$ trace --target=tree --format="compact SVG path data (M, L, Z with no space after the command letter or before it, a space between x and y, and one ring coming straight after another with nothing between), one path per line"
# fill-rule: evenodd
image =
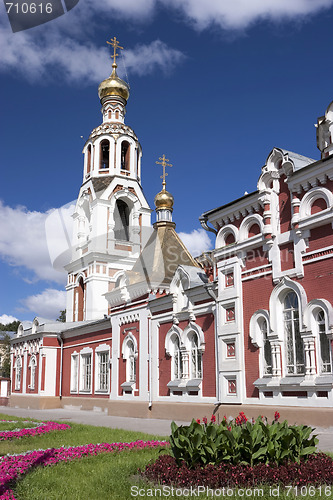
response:
M5 324L0 323L0 331L14 331L16 332L20 323L20 321L18 320L16 321L14 321L5 325Z
M58 316L57 321L62 322L66 322L66 308L65 310L61 310L60 313L59 318Z
M1 365L1 370L0 375L4 377L10 377L10 336L6 333L5 333L1 342L1 346L0 346L2 362Z

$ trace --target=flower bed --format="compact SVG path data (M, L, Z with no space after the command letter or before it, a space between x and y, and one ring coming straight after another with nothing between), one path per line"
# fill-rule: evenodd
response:
M70 426L66 424L59 424L55 422L49 421L50 422L35 423L35 427L31 428L24 428L12 431L4 431L0 432L0 441L8 440L17 439L28 436L33 436L47 433L56 430L65 430L70 428Z
M153 463L148 465L141 475L146 479L154 484L169 485L182 488L192 486L202 485L211 489L224 487L239 488L252 487L265 484L270 485L280 484L285 486L294 485L300 486L309 485L313 486L333 484L333 459L323 453L309 456L307 460L301 460L300 463L294 462L287 462L283 465L271 464L259 464L252 467L246 464L233 465L224 463L219 465L207 465L203 467L198 465L193 468L189 468L184 461L179 467L175 458L169 455L162 455Z
M3 457L0 461L0 500L15 500L13 491L10 489L18 478L33 468L39 466L45 466L54 465L62 461L69 461L87 456L93 456L102 453L109 453L119 451L136 449L153 448L167 445L167 441L143 441L139 440L131 443L111 443L91 444L74 447L63 447L55 449L53 448L45 450L37 450L23 454Z

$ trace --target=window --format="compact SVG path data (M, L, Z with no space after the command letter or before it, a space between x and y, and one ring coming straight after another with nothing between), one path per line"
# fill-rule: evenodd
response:
M102 169L108 169L109 167L109 153L110 145L108 140L102 140L100 144L100 163L99 168Z
M287 374L303 374L305 370L304 359L304 353L303 342L300 334L299 323L299 309L297 296L295 292L289 292L286 296L284 300L283 318L284 320L285 344L287 367Z
M87 174L89 174L91 170L91 155L92 151L90 143L87 149Z
M225 288L234 286L234 276L233 272L228 272L225 276Z
M270 342L267 335L267 323L266 319L262 318L261 319L260 323L259 321L259 326L262 338L263 345L264 375L272 375L272 352Z
M91 367L91 354L83 354L81 360L82 358L82 391L90 391L91 389L91 372L92 374Z
M172 378L173 380L177 380L182 378L182 360L180 348L180 343L179 338L176 334L173 339L173 353L172 357L173 371Z
M227 342L226 346L227 358L235 358L236 351L235 346L235 342Z
M35 356L32 356L30 360L29 366L30 370L30 389L33 390L35 389L35 385L36 367L36 360Z
M198 337L196 333L192 333L190 339L190 350L191 370L190 375L193 380L193 378L195 379L202 378L202 353L201 351L198 347Z
M121 145L121 169L128 171L130 170L130 145L127 141L123 141Z
M21 371L22 367L21 362L21 358L19 357L17 357L15 364L15 390L20 390L21 386Z
M320 354L320 369L321 373L331 373L332 371L331 355L330 350L330 343L328 337L326 333L326 328L325 315L323 310L321 310L316 314L316 319L318 327L319 338Z
M228 379L228 394L232 394L233 395L237 394L237 386L236 379Z
M134 344L132 340L129 340L127 343L128 356L127 359L127 381L131 382L135 382L136 380L136 361L135 348Z
M115 238L120 240L129 241L129 217L130 211L128 205L122 200L117 200L116 204L115 219Z
M98 363L98 384L97 386L99 391L108 391L108 387L109 363L109 354L106 352L102 352L97 354L98 358L97 365Z
M76 354L77 355L72 355L71 360L71 392L77 392L78 390L78 355Z
M226 308L226 320L227 322L231 322L235 321L235 308L233 307L230 307Z

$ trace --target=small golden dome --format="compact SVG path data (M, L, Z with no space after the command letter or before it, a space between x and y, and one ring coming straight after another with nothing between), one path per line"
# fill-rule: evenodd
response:
M174 203L174 199L171 193L170 193L164 189L156 195L154 201L157 210L158 209L168 209L172 211Z
M113 95L122 97L126 102L128 99L130 94L128 85L126 82L119 78L116 71L117 66L116 62L112 64L113 70L110 77L101 82L98 89L99 98L101 99L104 97Z

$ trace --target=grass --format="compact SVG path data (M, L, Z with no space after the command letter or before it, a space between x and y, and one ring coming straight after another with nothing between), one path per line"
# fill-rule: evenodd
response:
M102 454L95 457L87 457L67 463L60 463L54 466L34 469L19 481L13 490L18 500L79 500L83 499L96 500L112 499L119 500L128 500L132 498L191 498L187 491L184 495L176 494L176 488L172 496L171 489L168 495L153 494L156 486L144 482L137 474L138 469L144 469L147 463L156 459L159 455L159 450L154 449L124 451L120 453ZM61 422L70 424L71 429L63 431L58 431L35 437L27 437L19 440L0 442L0 455L18 453L40 448L46 448L105 442L128 442L140 439L145 440L156 439L163 440L162 437L145 434L138 432L76 424L71 422ZM232 495L226 493L212 498L259 498L265 500L272 500L274 495L269 487L262 486L252 490L251 495L235 490ZM298 497L307 500L314 498L333 498L333 489L320 492L318 487L315 491L298 491ZM274 497L284 500L288 500L296 497L293 490L288 491L280 487L279 493ZM0 414L0 419L17 420L26 420ZM203 494L192 498L206 499L213 497ZM138 496L131 496L131 487L134 494L138 490ZM20 423L15 425L20 428Z

